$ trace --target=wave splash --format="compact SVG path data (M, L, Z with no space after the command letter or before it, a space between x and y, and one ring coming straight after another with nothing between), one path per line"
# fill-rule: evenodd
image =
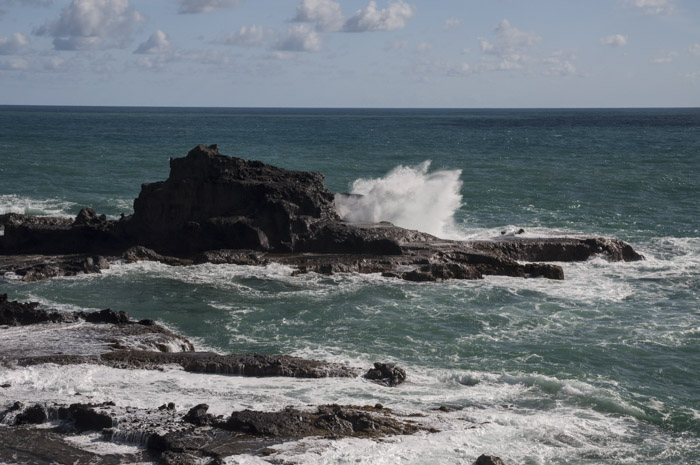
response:
M343 220L353 222L372 222L387 221L401 227L418 230L446 239L462 239L455 224L454 214L462 205L460 170L441 170L429 173L430 160L415 166L398 166L381 178L360 178L353 182L350 194L337 194L335 198L336 209Z

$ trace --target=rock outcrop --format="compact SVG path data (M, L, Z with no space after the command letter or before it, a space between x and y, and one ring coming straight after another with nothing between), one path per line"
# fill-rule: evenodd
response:
M0 439L0 460L24 457L42 449L41 460L32 463L105 463L101 461L85 460L86 453L70 446L63 438L87 431L99 432L103 440L136 443L142 446L158 463L187 465L224 463L226 457L242 454L264 455L268 446L312 436L330 438L350 437L379 439L389 436L413 434L422 431L435 431L388 409L368 406L324 405L308 410L291 408L270 412L249 410L235 411L226 417L210 415L206 404L199 404L189 409L184 415L172 404L155 409L140 409L119 407L113 401L97 404L74 403L69 405L39 404L26 407L17 402L0 414L0 418L6 425ZM27 429L25 425L45 423L53 419L53 428ZM51 444L44 450L37 442ZM4 450L13 452L4 456ZM117 460L107 463L125 463Z
M207 147L200 145L191 150L185 158L170 159L171 175L166 181L144 184L140 194L134 203L134 213L126 225L127 232L139 244L176 254L191 253L224 248L266 250L285 252L293 251L299 239L307 236L317 222L338 220L334 205L334 196L323 184L323 174L286 170L259 162L221 155L215 145Z
M341 364L284 355L270 355L253 353L224 355L205 351L196 351L192 343L185 338L161 326L149 319L133 321L127 312L108 309L92 312L62 312L52 309L40 308L38 303L10 301L6 294L0 294L0 326L15 327L36 326L40 331L18 335L13 347L5 346L0 347L0 366L26 366L50 363L61 365L84 363L103 365L123 369L160 369L169 365L180 365L186 372L257 377L325 378L329 377L352 378L362 375L365 370ZM402 368L382 363L375 363L374 368L364 373L364 378L383 386L394 387L406 381L406 373ZM61 344L61 337L71 339L71 344Z
M166 181L144 184L134 204L134 214L112 221L90 209L82 209L74 220L35 217L13 214L0 215L0 273L11 272L24 281L96 272L109 266L106 257L122 257L125 261L153 260L176 266L207 262L255 265L277 262L297 267L298 273L313 271L328 274L339 272L379 273L416 282L452 279L477 279L490 275L564 279L561 266L541 262L583 261L594 255L601 255L615 261L644 259L625 242L606 238L549 238L529 239L514 235L502 236L490 241L450 241L385 223L349 223L340 220L335 210L334 195L323 184L323 174L286 170L256 161L249 161L220 154L217 147L198 145L183 158L170 160L171 173ZM51 254L48 258L27 254Z

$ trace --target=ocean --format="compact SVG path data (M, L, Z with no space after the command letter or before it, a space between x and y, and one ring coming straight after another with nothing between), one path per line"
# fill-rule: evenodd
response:
M440 432L389 438L383 441L307 439L275 447L271 457L232 456L227 463L372 464L471 464L482 453L498 455L508 464L700 464L700 109L535 109L531 110L126 108L0 106L0 214L10 212L70 217L86 206L114 218L130 213L142 183L167 179L170 157L182 157L197 144L217 144L222 153L293 169L322 172L331 191L366 194L363 205L342 206L344 215L355 220L385 220L452 239L488 238L523 229L526 236L611 236L628 242L647 259L631 263L611 263L601 258L563 265L565 281L501 277L416 284L370 274L292 275L292 268L279 265L260 267L212 265L173 268L157 263L116 264L101 274L26 283L0 278L0 293L67 311L110 308L129 312L133 318L152 318L190 338L198 348L227 353L280 353L369 367L376 361L397 363L409 373L406 384L386 389L360 379L264 379L188 374L177 370L125 372L104 367L44 365L6 369L0 375L12 387L0 390L0 406L15 400L69 403L77 393L84 400L148 407L174 401L183 410L205 401L212 413L225 415L236 409L276 410L289 405L301 408L326 403L383 405L401 413L414 414Z

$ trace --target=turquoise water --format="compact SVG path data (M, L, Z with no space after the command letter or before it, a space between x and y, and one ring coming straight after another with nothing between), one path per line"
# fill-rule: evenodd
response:
M600 258L565 266L565 282L494 277L479 281L411 284L371 275L291 276L291 269L204 265L190 268L171 268L157 264L116 265L102 275L24 284L0 279L0 290L19 300L31 299L68 310L109 307L130 312L135 318L153 317L192 338L201 347L227 352L279 352L368 366L375 360L394 361L407 369L410 382L394 390L381 390L362 382L284 380L264 389L230 377L227 386L202 388L213 404L229 398L224 392L235 387L243 405L259 408L325 402L378 403L409 412L421 412L441 433L410 438L378 450L370 441L308 442L300 449L280 448L276 457L295 463L395 463L397 455L402 463L470 463L482 452L497 454L510 464L697 463L700 459L700 258L700 136L700 109L568 110L385 110L0 107L0 213L11 211L70 216L86 205L113 217L128 212L143 183L167 178L169 158L184 156L196 143L218 144L221 152L288 168L324 172L328 188L347 193L358 178L382 178L398 165L414 166L431 159L430 173L459 170L461 207L448 212L460 237L488 237L521 227L530 235L588 234L613 236L628 241L648 259L638 263L609 263ZM155 392L156 401L182 396L185 405L196 386ZM114 392L76 375L96 399ZM7 376L38 380L52 371L49 366L43 373L17 370ZM54 384L43 382L40 391L59 397L60 374ZM457 409L451 414L433 413L442 404Z

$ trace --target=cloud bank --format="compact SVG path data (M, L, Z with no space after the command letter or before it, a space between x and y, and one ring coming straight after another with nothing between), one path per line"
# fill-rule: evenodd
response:
M57 20L47 22L35 31L35 35L53 37L53 45L55 50L86 50L104 47L124 47L129 40L134 25L144 19L141 13L132 9L128 0L72 0L71 4L65 7Z

